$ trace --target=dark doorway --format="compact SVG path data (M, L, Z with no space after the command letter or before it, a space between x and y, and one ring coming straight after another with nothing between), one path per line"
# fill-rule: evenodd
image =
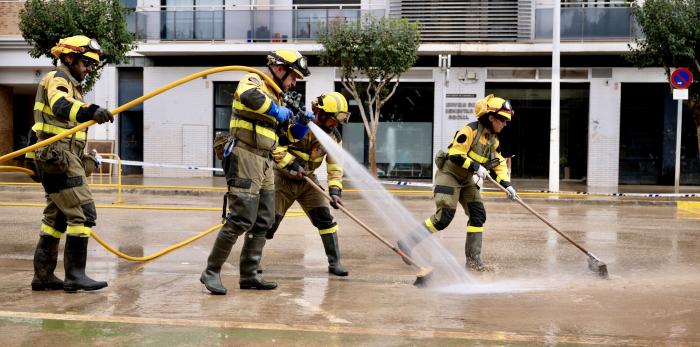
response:
M620 184L658 184L661 172L662 133L664 117L664 93L666 89L664 84L656 83L623 83L621 92L620 129L620 162L619 166Z
M119 157L124 160L143 161L143 105L140 104L120 114L118 118L119 124ZM122 105L142 95L143 93L143 70L140 68L120 68L118 74L118 95L119 104ZM122 174L142 174L143 171L141 166L122 166Z
M503 131L499 138L501 142L501 149L504 156L514 156L511 160L511 175L516 178L547 178L549 171L549 147L551 103L551 85L547 83L507 83L494 82L486 84L486 95L493 94L511 100L515 113L513 120ZM587 168L587 158L589 95L590 87L588 83L561 83L560 99L560 179L585 179Z
M623 83L621 92L620 129L620 184L659 184L670 185L674 184L675 168L677 112L677 101L672 99L670 88L667 83ZM697 136L692 112L684 106L681 145L681 184L697 184L700 179L698 172Z
M34 125L33 114L33 107L35 99L35 95L22 95L15 94L13 97L13 146L14 150L18 150L28 146L28 138L31 127Z

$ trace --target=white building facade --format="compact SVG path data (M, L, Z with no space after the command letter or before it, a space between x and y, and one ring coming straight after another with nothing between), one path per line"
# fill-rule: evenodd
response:
M111 109L139 96L188 75L218 66L243 65L265 70L265 55L271 50L291 46L311 58L311 77L298 86L308 105L313 97L327 91L342 91L337 68L320 66L316 57L321 48L314 38L326 23L342 19L351 21L364 15L403 17L420 22L423 29L418 64L401 77L401 85L391 102L384 107L377 153L380 175L397 178L430 178L434 170L432 160L435 153L448 145L454 133L473 117L473 103L491 92L512 100L516 112L514 120L503 137L503 152L510 157L514 178L547 178L549 151L549 105L551 66L551 4L523 0L471 1L418 1L414 0L354 1L272 0L262 1L166 0L124 1L136 10L129 25L141 41L129 65L108 67L88 99ZM562 10L562 89L560 165L562 179L585 180L590 191L616 191L618 184L672 184L674 149L665 129L675 129L675 108L666 93L668 84L661 68L635 69L621 57L636 33L629 7L624 3L591 1L566 3ZM90 139L114 141L115 152L125 159L157 163L216 166L211 143L216 132L227 130L231 92L244 72L231 72L212 74L166 92L117 117L115 124L93 126L89 132ZM15 95L32 94L39 76L51 68L47 59L30 60L20 38L0 35L0 85L13 89ZM350 124L343 127L344 145L359 161L367 161L367 145L359 114L354 114ZM697 150L687 146L681 184L699 184ZM186 177L211 176L209 171L187 171L145 167L141 173L147 177ZM688 130L683 143L698 142ZM694 129L690 116L683 119Z

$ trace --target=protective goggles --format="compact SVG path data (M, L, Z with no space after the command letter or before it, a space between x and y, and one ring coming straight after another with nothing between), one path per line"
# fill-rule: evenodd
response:
M496 113L497 114L502 111L506 112L506 113L510 114L511 117L514 116L514 111L511 104L509 100L505 100L501 106L499 107L493 107L487 104L487 108L488 112Z
M87 43L89 44L82 46L75 46L63 43L60 43L59 46L67 48L80 53L93 52L97 53L98 54L102 54L101 46L99 44L96 40L92 39Z
M348 122L349 121L350 113L350 112L341 111L334 113L333 118L334 118L340 123L344 124Z

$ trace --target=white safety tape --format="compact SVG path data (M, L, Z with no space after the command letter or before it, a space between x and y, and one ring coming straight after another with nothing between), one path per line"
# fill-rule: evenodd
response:
M547 193L554 194L571 194L580 195L603 196L628 197L666 197L670 198L679 197L700 197L699 193L596 193L563 191L559 192L554 192L543 190L518 190L521 192ZM139 161L122 160L120 164L130 166L157 167L164 168L183 169L193 171L206 171L223 172L223 168L201 167L190 165L164 164L150 163ZM421 187L433 187L433 183L414 182L393 180L395 181L386 181L380 180L379 183L386 185L408 186ZM102 159L101 162L115 164L119 161L112 159ZM496 188L482 188L482 190L490 190L499 191Z
M139 161L121 160L121 165L131 166L154 167L164 168L183 169L193 171L206 171L223 172L223 168L201 167L190 165L164 164L150 163ZM112 159L102 159L101 162L113 164L117 164L119 161Z
M519 192L544 193L553 194L562 194L583 195L604 196L627 197L667 197L671 198L676 197L700 197L700 194L696 193L618 193L597 193L565 191L558 192L554 192L543 190L519 190ZM379 181L379 183L387 185L409 186L424 187L433 187L433 184L429 183L404 181ZM499 191L497 188L483 188L480 190L490 190Z

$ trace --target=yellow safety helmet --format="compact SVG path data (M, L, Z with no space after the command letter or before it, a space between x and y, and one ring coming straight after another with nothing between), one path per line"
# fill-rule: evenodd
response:
M82 54L82 55L92 59L99 63L100 59L99 56L102 54L101 47L95 40L82 35L77 35L61 39L51 50L51 54L57 59L61 57L61 55L73 53Z
M283 65L295 72L300 80L310 75L310 71L308 69L308 65L307 58L299 53L297 50L291 49L279 49L269 53L267 57L268 59L268 65Z
M313 106L318 108L329 114L339 122L344 124L348 122L350 115L348 108L348 103L345 97L340 92L331 92L329 93L325 93L316 98L312 103Z
M491 113L494 113L504 117L508 120L512 120L512 116L514 115L514 111L511 104L509 100L494 96L495 95L491 94L482 99L477 101L475 107L475 115L479 118L484 115Z

